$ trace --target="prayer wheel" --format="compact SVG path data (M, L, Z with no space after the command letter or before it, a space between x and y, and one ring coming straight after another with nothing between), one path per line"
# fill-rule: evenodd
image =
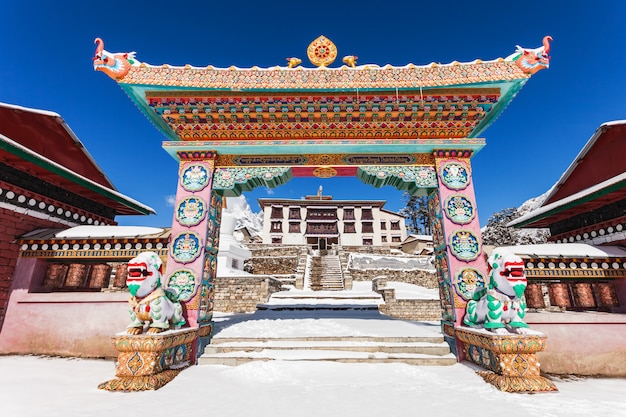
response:
M68 269L68 265L60 263L50 263L47 267L46 274L43 281L42 285L45 287L58 288L62 288Z
M570 299L569 294L568 284L559 282L550 283L548 287L549 299L551 305L563 308L567 308L571 307L571 303Z
M112 267L104 262L103 264L96 264L92 266L90 276L88 287L94 289L99 289L108 287L110 279Z
M542 309L546 307L543 295L542 284L538 283L528 283L525 292L526 303L528 308Z
M594 298L593 289L591 283L572 283L572 289L574 301L576 307L589 308L596 308L596 303Z
M598 283L594 283L593 286L596 295L596 299L599 307L607 308L619 306L619 302L615 288L614 282L600 282Z
M120 288L124 288L126 285L127 271L128 265L127 263L123 263L118 265L116 271L114 281L114 287Z
M73 263L69 265L69 268L65 282L65 287L78 288L84 286L86 281L89 268L86 264Z

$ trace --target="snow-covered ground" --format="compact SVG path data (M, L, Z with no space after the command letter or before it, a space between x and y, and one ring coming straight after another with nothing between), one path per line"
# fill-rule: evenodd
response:
M112 361L34 357L0 356L0 395L3 416L71 416L94 417L167 415L304 417L311 416L479 416L505 415L509 417L592 416L612 417L626 416L626 379L580 379L556 380L560 393L528 395L502 393L482 381L469 366L461 364L444 367L419 367L401 364L344 364L329 362L297 362L281 361L249 363L235 367L216 365L193 366L157 392L115 393L97 390L97 384L113 377L115 370Z

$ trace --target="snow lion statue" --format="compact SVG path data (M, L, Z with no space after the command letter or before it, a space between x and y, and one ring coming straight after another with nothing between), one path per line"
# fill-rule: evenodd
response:
M162 261L155 252L144 252L129 261L128 266L126 283L131 295L129 300L131 321L126 333L135 335L143 333L144 324L149 324L148 334L156 334L174 327L179 327L185 324L185 320L182 315L182 307L178 300L178 296L170 289L163 289L161 285L162 269Z
M472 327L482 327L498 334L504 334L511 333L528 334L528 326L523 320L526 313L526 304L523 296L527 283L522 259L506 249L496 248L488 259L488 280L487 287L477 290L467 304L463 324Z

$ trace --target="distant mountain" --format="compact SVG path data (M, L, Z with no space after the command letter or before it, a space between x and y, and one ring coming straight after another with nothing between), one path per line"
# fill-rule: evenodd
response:
M227 210L234 215L237 220L235 228L236 230L243 227L246 227L252 236L258 236L262 234L263 226L263 212L253 213L244 195L237 197L227 197Z
M481 229L483 243L487 245L500 246L545 243L549 235L549 229L516 229L512 227L506 227L509 222L540 207L547 196L549 191L539 196L528 200L518 208L507 208L495 213L490 217L486 226Z

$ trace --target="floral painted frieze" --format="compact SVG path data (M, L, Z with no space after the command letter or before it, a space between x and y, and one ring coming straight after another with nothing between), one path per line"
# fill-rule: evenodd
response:
M274 188L287 182L292 178L291 167L229 167L227 168L219 168L215 170L213 188L217 192L225 196L238 196L245 191L250 191L259 186L266 186L270 188Z

